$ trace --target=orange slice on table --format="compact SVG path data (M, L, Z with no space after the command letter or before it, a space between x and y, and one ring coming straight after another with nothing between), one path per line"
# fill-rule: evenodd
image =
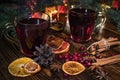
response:
M31 58L23 57L15 60L11 63L10 64L8 67L8 72L9 70L10 74L14 75L12 76L25 77L31 75L31 74L26 72L24 68L25 64L29 62L32 62L33 60Z
M25 64L24 69L26 72L31 74L36 73L41 70L41 68L39 64L33 61L31 62L29 62Z
M82 73L85 69L85 67L80 63L76 61L67 61L69 62L65 62L62 66L62 70L67 74L72 75L76 75Z
M55 49L52 51L56 54L65 53L63 52L68 52L69 50L70 44L68 42L64 41L63 41L61 45L56 49Z

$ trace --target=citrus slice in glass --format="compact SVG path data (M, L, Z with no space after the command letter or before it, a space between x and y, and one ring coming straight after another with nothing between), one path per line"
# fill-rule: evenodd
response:
M39 64L33 61L31 62L29 62L25 64L24 69L26 72L31 74L36 73L41 70L41 68Z
M72 75L76 75L82 73L85 69L85 67L80 63L76 61L67 61L69 62L65 62L62 66L62 70L67 74Z
M8 67L8 69L11 75L12 74L13 76L24 77L31 75L31 74L26 72L24 69L25 64L29 62L30 62L34 61L30 58L24 57L20 58L19 58L15 60L11 63L10 64Z

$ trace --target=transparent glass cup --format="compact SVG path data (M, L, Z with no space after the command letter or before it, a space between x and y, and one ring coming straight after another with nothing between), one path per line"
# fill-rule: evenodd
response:
M20 48L21 52L25 55L23 56L32 57L33 57L33 53L35 50L35 46L44 45L46 41L47 31L50 25L50 19L48 15L44 13L38 12L33 12L35 13L24 14L19 17L16 22L16 30L18 38L20 42Z
M95 28L96 24L96 22L97 18L101 16L99 13L99 12L96 11L89 8L83 7L76 7L72 8L69 10L68 17L70 28L70 33L72 40L79 43L83 43L89 41L91 39L91 35ZM104 20L99 22L99 25L98 23L97 27L101 24L103 25L105 22L105 18L103 18Z

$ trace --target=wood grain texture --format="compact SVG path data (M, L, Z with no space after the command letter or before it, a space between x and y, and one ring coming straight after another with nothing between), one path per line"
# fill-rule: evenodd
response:
M23 78L17 77L12 76L8 71L8 69L7 69L9 64L14 60L23 56L20 52L19 47L17 47L14 43L10 42L6 39L3 37L4 38L0 39L0 80L66 80L63 76L64 72L63 74L63 71L57 72L51 71L52 75L51 77L48 76L42 71L36 74L32 75L28 77ZM111 80L119 80L120 76L120 63L116 63L116 64L107 65L103 66L106 72L107 72L110 79ZM69 76L71 77L67 80L98 80L94 77L97 77L94 75L96 74L88 70L87 70L82 73L78 75L74 76ZM110 36L116 37L120 38L120 35L110 31L111 30L104 29L103 36L103 37L107 37L106 38ZM111 48L109 51L105 52L105 53L109 55L113 53L119 53ZM71 52L73 52L76 50L73 48L76 48L72 46ZM49 33L52 34L51 30ZM109 27L109 24L108 25Z

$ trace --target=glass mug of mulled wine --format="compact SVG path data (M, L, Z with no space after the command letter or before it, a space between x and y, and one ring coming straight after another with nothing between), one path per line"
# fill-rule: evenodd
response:
M35 46L37 46L44 45L46 40L46 34L48 29L50 25L50 19L48 15L44 13L38 12L34 12L30 13L22 14L19 18L18 20L17 18L16 25L16 30L18 37L18 38L20 42L20 48L21 52L25 55L23 56L32 57L33 57L33 51L35 51Z
M89 41L91 39L91 35L92 33L95 29L96 28L95 25L98 27L104 25L105 21L105 18L102 17L103 21L100 21L99 24L96 25L96 21L98 17L101 17L101 14L98 12L94 10L88 8L82 7L76 7L72 8L69 10L68 17L69 24L70 28L70 32L72 40L79 43L83 43Z

